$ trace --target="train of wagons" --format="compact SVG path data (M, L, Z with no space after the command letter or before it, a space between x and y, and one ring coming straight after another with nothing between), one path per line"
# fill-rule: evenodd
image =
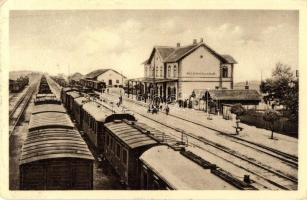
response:
M27 136L23 144L19 165L20 175L20 190L76 190L93 189L93 168L94 158L86 143L81 136L79 132L75 127L61 102L51 91L47 82L46 77L43 76L38 87L38 92L35 97L34 104L29 123Z
M29 83L29 77L27 76L23 77L23 76L20 77L16 79L18 80L14 80L10 79L9 82L9 91L10 93L14 93L22 91Z
M77 88L66 87L61 89L61 100L82 134L86 137L90 146L104 159L110 164L127 188L134 189L142 189L146 190L151 189L159 190L170 189L237 189L234 185L226 181L212 173L212 169L206 169L189 159L183 155L184 147L178 145L178 141L162 132L136 120L133 114L129 114L121 111L114 112L108 105L94 99L90 96L79 91Z

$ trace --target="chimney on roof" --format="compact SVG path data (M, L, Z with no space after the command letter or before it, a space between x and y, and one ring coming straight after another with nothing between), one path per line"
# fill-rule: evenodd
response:
M178 42L177 44L177 48L180 47L180 43Z
M203 38L200 38L200 43L203 43Z
M193 39L193 44L197 44L197 39Z
M245 89L248 90L249 89L249 85L247 80L246 82Z

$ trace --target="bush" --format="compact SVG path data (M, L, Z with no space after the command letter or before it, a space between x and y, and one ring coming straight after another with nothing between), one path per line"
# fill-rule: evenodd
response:
M240 104L236 104L232 106L230 110L231 113L236 114L237 119L241 116L246 112L245 108Z

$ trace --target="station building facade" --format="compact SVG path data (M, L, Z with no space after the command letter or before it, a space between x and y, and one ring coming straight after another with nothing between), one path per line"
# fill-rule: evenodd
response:
M194 39L192 44L181 47L179 42L175 47L167 46L154 46L148 59L144 63L144 77L128 80L128 92L132 93L135 95L141 95L149 98L153 96L157 96L163 99L174 100L184 100L189 98L195 89L233 89L233 78L234 64L237 63L232 56L219 54L203 42L203 38L198 42Z

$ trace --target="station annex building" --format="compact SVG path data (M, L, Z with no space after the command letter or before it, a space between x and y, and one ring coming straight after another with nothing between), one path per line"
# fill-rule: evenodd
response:
M144 78L128 79L128 93L145 97L145 99L153 97L153 96L161 98L164 100L184 100L189 98L195 89L204 89L208 90L225 89L233 89L233 78L234 64L237 63L233 57L229 55L223 55L219 54L203 42L202 37L198 43L196 39L194 39L192 44L184 46L181 46L179 42L175 47L169 46L154 46L148 59L144 63Z
M127 78L123 75L115 70L106 68L107 69L99 69L92 71L84 76L81 80L81 82L87 82L91 81L94 82L102 82L106 84L106 87L122 87L124 84Z

